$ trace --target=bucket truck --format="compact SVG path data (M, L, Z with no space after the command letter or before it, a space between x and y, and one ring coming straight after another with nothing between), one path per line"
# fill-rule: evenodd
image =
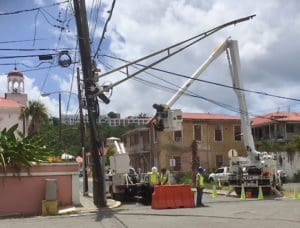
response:
M181 87L165 105L154 104L153 106L156 110L156 115L149 121L154 123L154 127L158 130L168 130L172 131L180 129L182 120L181 114L181 110L170 110L172 106L209 65L224 52L226 52L228 57L230 71L233 87L238 99L240 116L241 118L241 127L244 145L247 152L247 157L239 157L235 154L230 156L230 164L232 172L229 178L229 183L239 196L241 193L242 186L244 186L247 191L258 192L259 187L262 187L263 191L269 193L272 189L275 193L279 194L276 188L280 182L276 170L276 161L274 156L265 152L263 153L256 151L252 134L251 129L250 121L248 113L241 74L240 60L237 41L228 38L224 43L220 45L196 71Z
M149 204L150 202L148 197L149 193L148 194L149 189L148 185L149 185L148 181L149 177L147 173L137 173L135 169L130 166L130 159L128 154L125 150L123 143L119 142L118 140L114 140L114 144L117 153L109 157L110 161L110 171L107 175L107 189L111 196L111 198L122 201L127 201L138 200L144 204Z

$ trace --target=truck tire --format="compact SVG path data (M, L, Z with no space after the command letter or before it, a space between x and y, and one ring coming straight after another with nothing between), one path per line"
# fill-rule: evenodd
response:
M113 193L112 195L112 199L123 202L124 200L124 194L122 193Z
M213 178L209 178L209 183L214 184L215 182Z

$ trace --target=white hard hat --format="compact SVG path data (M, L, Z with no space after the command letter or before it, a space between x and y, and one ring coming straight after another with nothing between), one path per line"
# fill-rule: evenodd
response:
M152 167L152 172L157 172L157 167L153 166L155 167Z

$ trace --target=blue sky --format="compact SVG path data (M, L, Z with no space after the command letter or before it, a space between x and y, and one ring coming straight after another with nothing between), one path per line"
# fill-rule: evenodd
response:
M260 91L285 97L300 98L299 56L300 50L299 38L300 34L300 2L295 0L286 1L232 0L225 1L219 0L206 1L202 0L157 0L151 1L117 0L99 54L108 54L128 60L133 60L232 20L254 14L258 15L253 20L229 27L200 42L156 67L189 76L202 64L215 48L229 36L238 40L239 44L244 83L246 89ZM6 76L15 66L25 74L25 92L29 95L29 99L38 99L46 105L50 114L56 116L58 112L58 95L54 94L48 97L41 97L40 94L57 91L70 91L77 94L76 75L76 68L79 64L64 68L57 65L57 54L62 50L68 49L72 60L79 60L79 54L76 50L76 32L72 1L49 7L44 7L63 1L41 0L12 0L8 1L0 1L0 24L1 33L0 42L0 97L6 92ZM129 80L114 88L111 94L111 103L107 105L100 103L100 110L103 115L109 111L120 112L124 116L142 113L153 114L152 103L166 103L174 93L158 87L171 85L164 82L167 81L180 86L186 79L151 71L147 72L151 74L140 74L139 78L155 83L157 87L135 79ZM256 115L278 111L299 111L299 102L251 93L246 93L249 111ZM86 2L89 21L92 52L93 54L99 42L103 29L103 25L109 14L107 11L111 8L112 0L90 0ZM234 93L229 89L197 82L190 88L197 94L237 108L237 103ZM237 113L200 99L184 96L173 106L187 112L205 112L238 115ZM200 78L227 85L231 85L226 55L222 55ZM68 103L68 93L62 93L63 103L63 113L77 113L77 98L72 94ZM100 55L97 65L103 73L123 63ZM115 83L124 77L120 72L99 79L99 85ZM53 62L40 61L37 57L29 58L15 56L50 54L55 54ZM38 7L42 9L7 15L1 15L5 13L32 9ZM50 50L23 51L20 49L46 49ZM31 40L20 42L7 43L7 41ZM9 48L20 50L6 51L2 50ZM130 68L129 72L134 72L136 68ZM3 58L9 56L15 58Z

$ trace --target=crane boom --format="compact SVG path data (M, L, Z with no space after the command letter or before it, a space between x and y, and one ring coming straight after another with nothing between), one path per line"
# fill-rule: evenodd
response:
M241 75L240 58L238 48L238 42L235 40L228 40L227 43L228 49L226 49L229 58L228 58L231 75L233 87L238 99L240 116L241 116L241 126L243 137L244 142L247 152L248 158L252 165L259 166L259 158L260 152L256 151L253 136L251 130L251 125L248 113L245 96L244 91L244 87Z
M248 159L251 165L259 167L259 160L260 152L255 150L254 140L251 131L250 119L248 114L245 96L243 89L244 89L243 82L241 76L240 58L238 48L238 41L227 38L220 46L216 48L213 52L207 59L194 73L179 89L169 100L165 105L159 105L155 104L154 107L159 111L157 107L161 108L159 112L167 112L174 104L187 90L192 84L195 80L199 78L202 73L206 70L208 66L224 52L226 51L228 57L229 65L233 87L238 99L240 116L241 118L241 126L244 143L247 153ZM174 114L169 111L169 115L165 114L164 116L160 115L156 115L156 118L161 117L166 120L166 117L172 117L174 120ZM170 123L170 121L164 121L162 122L166 123ZM162 126L161 129L165 129ZM168 128L171 130L173 128ZM164 109L164 111L161 110Z
M200 75L204 72L209 65L222 54L227 47L227 42L229 38L227 40L214 50L214 51L209 57L194 73L179 89L170 99L166 104L168 107L172 107L175 102L182 96L182 94L186 92L187 90L195 80L196 79L198 79Z

